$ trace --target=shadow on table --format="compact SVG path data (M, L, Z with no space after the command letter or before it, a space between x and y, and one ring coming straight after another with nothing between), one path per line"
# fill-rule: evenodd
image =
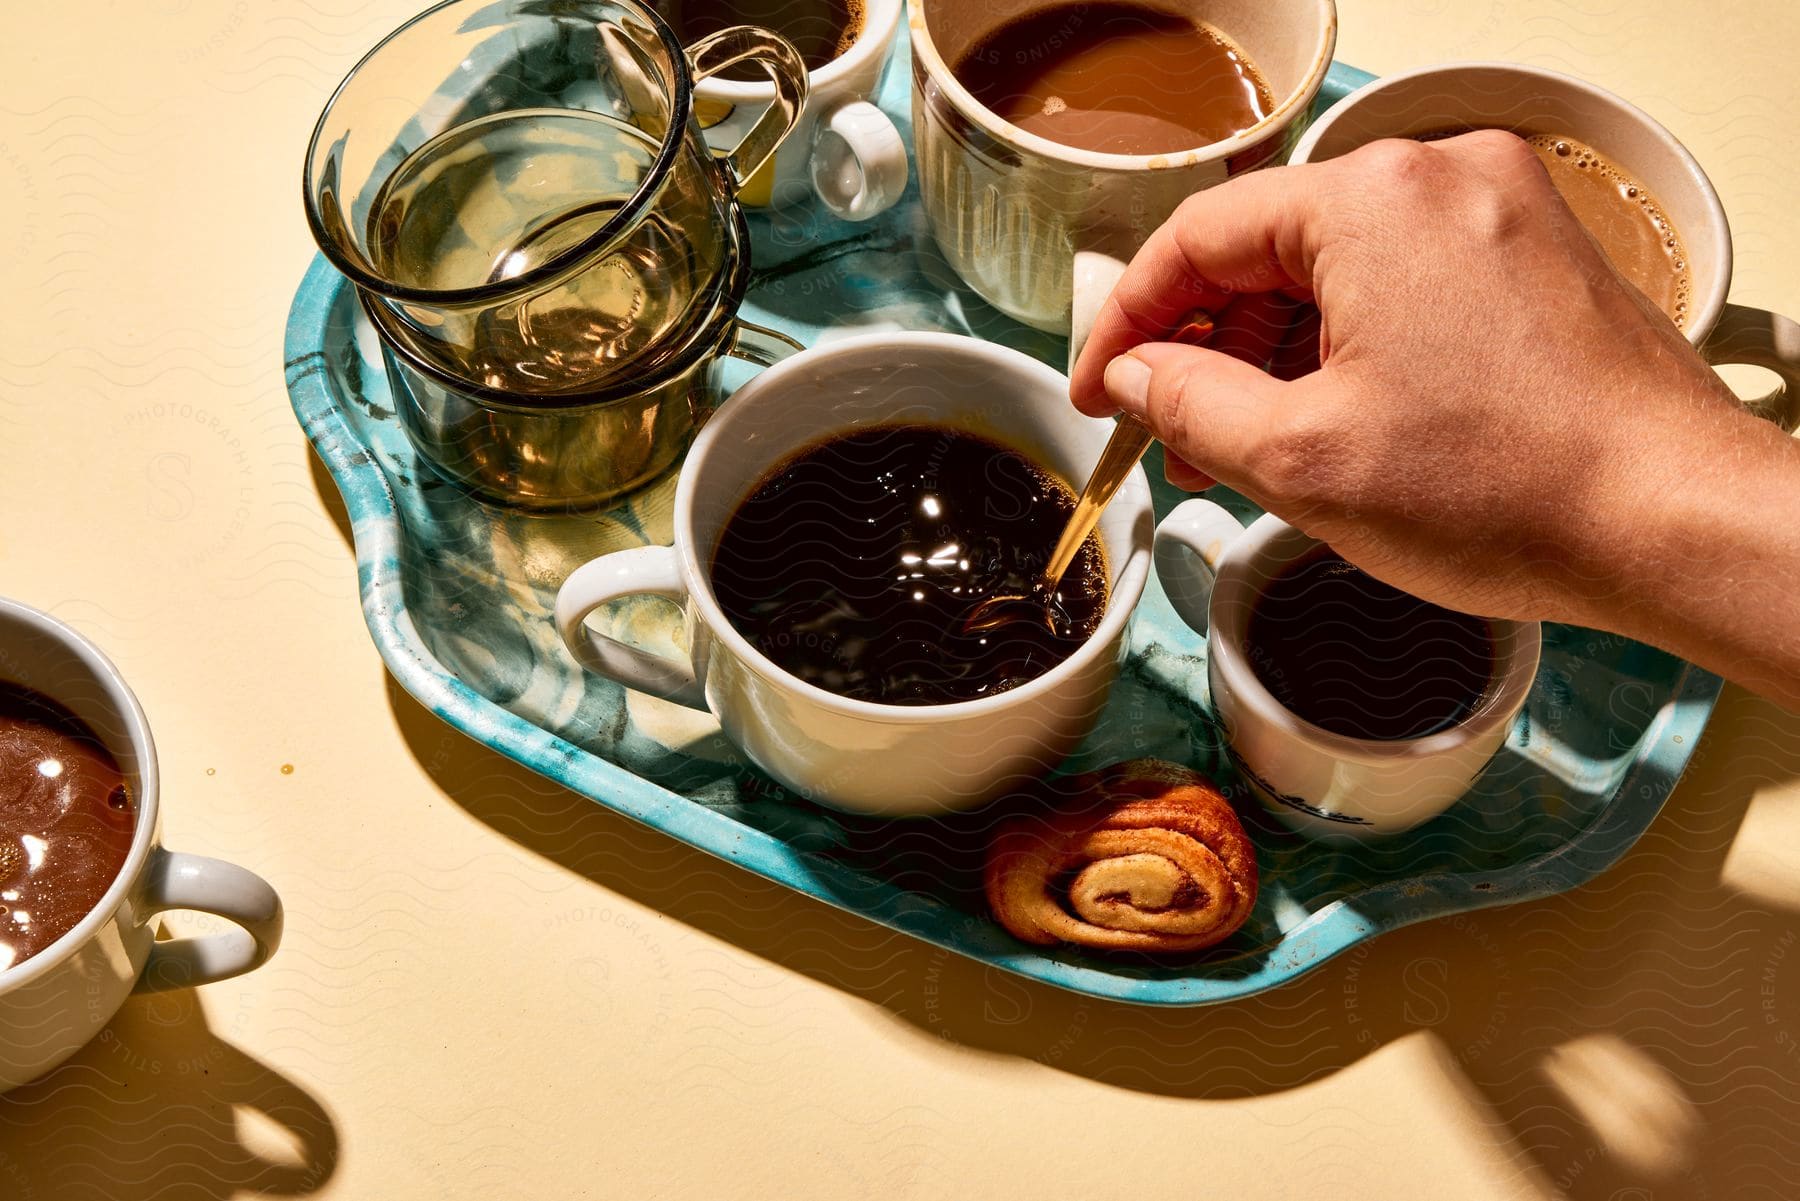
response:
M297 1196L316 1192L335 1170L339 1153L338 1133L326 1108L298 1084L262 1064L209 1030L197 993L187 990L132 998L86 1048L51 1074L0 1097L0 1196L19 1199L77 1197L231 1198L244 1195Z
M451 800L530 851L776 964L879 1004L915 1034L1041 1063L1118 1087L1195 1100L1248 1097L1296 1087L1330 1074L1397 1038L1424 1032L1460 1070L1472 1104L1491 1117L1496 1141L1518 1166L1525 1192L1610 1199L1636 1188L1682 1196L1737 1196L1748 1182L1800 1178L1800 1158L1786 1134L1800 1126L1800 917L1787 905L1760 903L1721 883L1720 873L1756 786L1800 777L1800 719L1732 689L1688 779L1626 861L1588 886L1560 898L1422 924L1359 947L1290 986L1234 1004L1187 1010L1152 1010L1085 998L1012 976L869 923L715 860L577 796L450 730L389 680L390 702L411 751Z
M564 790L446 727L389 679L390 703L412 754L453 801L526 849L757 956L880 1005L904 1031L995 1055L1022 1058L1121 1088L1191 1100L1262 1096L1320 1080L1401 1037L1429 1038L1438 1061L1486 1124L1496 1152L1515 1166L1518 1195L1605 1199L1730 1196L1800 1178L1800 1156L1789 1133L1800 1126L1800 883L1751 892L1721 879L1728 856L1759 853L1738 838L1756 788L1800 778L1800 718L1729 688L1685 779L1648 833L1615 869L1566 896L1413 926L1354 949L1287 987L1240 1002L1200 1009L1153 1010L1094 1000L1021 979L869 923L718 861ZM345 527L332 485L321 477L318 490Z

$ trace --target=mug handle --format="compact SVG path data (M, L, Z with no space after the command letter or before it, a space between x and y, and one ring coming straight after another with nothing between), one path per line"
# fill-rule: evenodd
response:
M214 914L238 925L238 931L153 943L144 968L133 991L151 993L219 981L248 972L264 963L278 947L283 927L283 909L278 895L266 881L246 869L221 860L158 848L153 851L141 887L144 919L164 910L181 909Z
M695 83L742 62L756 62L767 72L775 88L775 100L756 120L753 126L733 150L721 156L740 190L767 163L798 122L808 97L810 82L803 60L791 43L772 31L748 25L725 29L697 41L687 50Z
M820 118L813 133L810 162L812 185L823 204L840 219L856 222L869 220L888 209L901 198L909 177L905 143L889 116L869 101L856 100L839 106Z
M1101 307L1119 281L1126 269L1126 261L1100 250L1077 248L1073 260L1071 327L1067 370L1072 374L1076 362L1097 321Z
M806 348L803 344L781 332L738 318L735 322L731 340L720 353L725 356L736 358L763 367L770 366Z
M730 339L718 353L718 357L730 357L761 367L768 367L806 348L801 343L781 332L738 318L734 321ZM697 426L707 420L720 401L712 399L700 400L700 392L695 392L694 413Z
M1155 571L1175 611L1193 630L1204 635L1208 631L1210 599L1221 559L1231 544L1244 533L1245 527L1227 510L1213 502L1196 498L1181 503L1157 527L1154 540Z
M704 711L706 707L702 677L695 672L691 661L653 654L590 630L585 620L593 611L610 602L636 595L656 595L684 605L688 593L673 546L643 546L609 554L582 565L563 582L554 605L554 619L558 634L582 668L631 688ZM740 319L735 322L732 340L722 353L767 368L805 347L783 333Z
M688 592L674 547L644 546L608 554L582 565L565 580L556 597L554 619L559 635L581 667L630 688L705 711L704 687L690 660L654 654L593 631L584 622L593 611L610 602L637 595L660 596L685 606Z
M1744 364L1766 368L1780 377L1780 384L1767 395L1745 404L1753 413L1774 422L1789 434L1800 424L1800 323L1775 312L1727 303L1719 320L1699 349L1709 365Z

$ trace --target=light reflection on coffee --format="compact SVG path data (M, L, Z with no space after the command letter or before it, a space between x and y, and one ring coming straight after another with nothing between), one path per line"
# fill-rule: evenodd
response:
M0 682L0 972L42 951L81 921L105 895L128 856L135 830L135 807L120 767L93 730L62 704L22 685Z
M1040 577L1076 501L1069 485L1016 451L948 426L899 425L860 429L806 449L769 473L738 508L720 536L710 571L715 594L732 625L777 665L807 683L853 699L900 705L953 703L994 695L1030 681L1064 660L1092 636L1107 605L1107 570L1098 538L1090 535L1066 576L1053 609L1055 632L1039 619L976 632L966 629L969 614L989 596L1022 594Z

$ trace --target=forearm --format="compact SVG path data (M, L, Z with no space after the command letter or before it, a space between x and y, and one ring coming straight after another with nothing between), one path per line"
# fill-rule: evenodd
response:
M1620 540L1621 557L1608 571L1610 587L1590 600L1583 622L1659 646L1800 712L1800 443L1768 424L1733 412L1701 429L1682 431L1682 442L1664 454L1664 471L1645 470L1641 485L1621 500L1630 511L1617 513L1612 529L1636 531L1634 538Z

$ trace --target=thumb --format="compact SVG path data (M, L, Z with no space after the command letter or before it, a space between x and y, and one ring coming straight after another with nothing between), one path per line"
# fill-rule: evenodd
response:
M1214 350L1174 343L1142 344L1110 361L1104 371L1104 387L1109 400L1122 411L1143 421L1176 457L1209 475L1234 486L1246 476L1246 466L1257 462L1275 432L1285 393L1297 385L1275 379L1256 366Z

